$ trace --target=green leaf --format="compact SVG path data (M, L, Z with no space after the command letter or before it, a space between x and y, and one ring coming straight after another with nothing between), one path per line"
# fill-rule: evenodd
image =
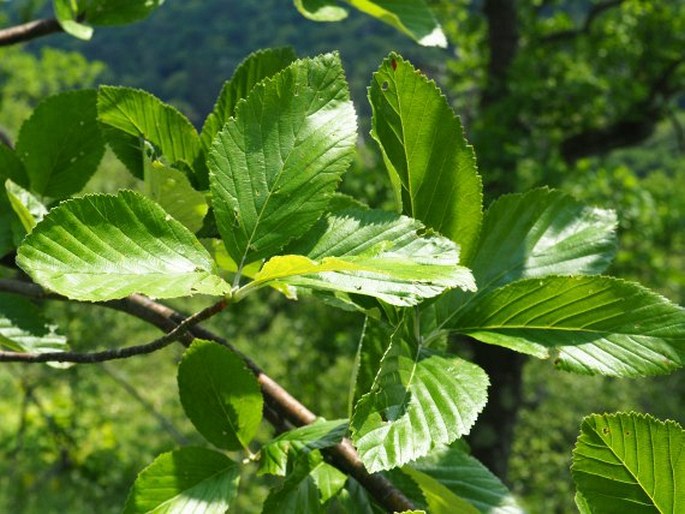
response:
M520 279L556 275L598 274L605 270L612 260L616 250L616 217L614 212L585 206L565 193L543 188L520 194L505 195L496 200L486 212L478 246L469 262L479 289L475 295L453 290L428 308L434 312L438 326L449 328L454 324L451 318L459 313L460 309L471 302L477 305L480 297L495 288Z
M163 0L79 0L86 20L94 25L119 25L128 24L145 18L161 5L165 2Z
M68 350L65 337L56 332L56 328L47 321L40 310L32 302L16 296L0 293L0 345L13 351L22 352L41 353Z
M139 474L128 497L123 514L166 514L192 512L201 512L205 514L225 514L230 507L237 493L240 471L239 466L227 457L217 452L202 448L187 447L163 454L157 457L154 462Z
M333 466L322 461L311 471L311 476L319 491L321 504L324 504L339 494L345 485L347 479L347 475L343 473Z
M27 188L29 187L29 178L26 169L14 150L8 146L1 142L0 143L0 179L7 178L11 180L22 187Z
M521 514L525 512L518 506L516 501L506 486L479 461L455 446L439 448L429 455L403 468L403 471L408 472L408 466L437 481L453 494L468 502L476 508L476 512L481 512L491 514Z
M121 139L116 132L105 132L106 137L114 137L114 148L126 149L123 153L128 161L133 161L132 153L136 146L134 138L141 138L149 142L159 154L171 165L184 164L194 171L192 176L199 189L204 190L208 188L206 170L202 161L202 151L199 135L188 119L176 109L144 91L125 87L101 86L98 91L97 100L97 110L100 121L129 135L129 138Z
M311 473L317 466L323 463L322 457L318 451L300 455L292 469L288 474L281 488L270 493L263 506L262 514L324 514L325 510L322 506L322 497L315 480Z
M482 182L477 172L473 148L466 141L461 123L434 82L430 80L396 54L391 54L374 75L369 90L369 98L373 112L371 134L379 145L403 212L453 240L459 244L466 259L472 254L478 237L482 218Z
M200 136L204 147L207 151L215 137L229 119L235 115L235 108L239 100L246 98L254 86L266 78L271 77L286 67L296 59L295 51L290 47L259 50L249 55L235 70L231 79L225 82L213 109L206 119Z
M78 2L74 0L53 0L53 5L55 16L63 30L67 33L79 39L86 40L90 40L93 33L93 28L78 21L82 12L79 8Z
M96 170L104 154L104 143L98 127L96 112L96 92L91 89L61 93L47 98L40 103L31 116L21 127L16 144L16 153L25 166L30 182L30 190L39 195L55 198L65 198L81 190Z
M355 370L353 390L351 391L350 406L350 412L362 396L371 390L376 376L381 364L382 359L386 352L391 341L394 330L391 326L387 324L367 316L365 320L364 328L360 340L355 361Z
M447 39L432 13L423 0L345 0L359 10L392 26L424 46L433 46L447 48Z
M405 465L401 470L406 473L418 484L422 491L431 514L451 514L455 512L466 514L479 514L480 511L468 502L453 493L452 491L430 476Z
M487 375L477 366L454 356L443 355L412 343L398 333L394 337L383 359L374 384L370 392L362 396L356 405L351 422L352 438L361 458L369 472L391 469L426 455L437 446L447 444L468 433L486 402L488 381Z
M214 264L209 254L189 231L151 200L131 191L122 191L115 195L89 195L64 202L48 214L25 239L18 252L17 264L38 283L49 289L73 299L87 301L102 301L121 298L136 292L159 298L170 298L195 294L224 295L230 293L230 286L214 273Z
M643 376L667 373L682 366L685 361L685 310L637 284L602 276L550 277L522 280L488 292L459 312L452 324L455 330L487 343L499 345L542 358L548 357L552 349L557 355L555 362L561 369L588 374L598 373L615 376Z
M256 277L255 287L261 282L277 280L292 285L314 289L337 291L373 296L393 305L404 306L415 305L423 299L438 295L447 288L456 287L473 290L475 285L468 269L458 265L459 260L458 247L448 239L437 236L419 236L425 230L422 224L410 218L380 211L350 209L331 214L320 220L309 233L285 250L297 254L271 258Z
M356 121L339 57L334 53L297 61L273 77L258 84L246 99L237 106L235 118L228 122L215 141L209 155L210 178L213 203L219 229L228 251L240 269L246 264L275 254L289 241L309 229L324 212L342 174L347 168L353 156L356 140Z
M22 229L10 203L8 196L0 190L0 257L3 257L16 248L15 233L17 230L21 231Z
M18 218L26 234L31 232L38 222L42 220L48 212L46 207L33 195L10 180L5 181L6 192L12 209Z
M338 444L346 433L348 424L347 420L341 420L325 421L320 419L311 424L297 428L284 433L262 447L261 451L262 459L260 465L259 474L270 474L282 476L286 476L289 451L293 450L299 453L306 453L316 449L326 448Z
M140 180L144 180L144 172L146 155L145 151L146 147L146 142L142 137L131 135L123 131L102 123L101 126L101 131L107 143L121 163L125 166L132 175Z
M228 349L210 341L196 340L185 353L178 370L178 381L180 397L186 414L200 433L210 442L218 447L231 450L245 449L256 433L262 418L263 400L259 385L253 373L249 371L240 357Z
M616 414L592 415L584 418L573 455L572 474L577 487L594 514L645 513L664 513L675 514L685 511L685 432L681 426L672 421L661 422L650 416L632 413L618 413Z
M204 194L193 189L187 177L183 172L165 165L158 161L151 162L146 158L145 183L147 196L154 200L170 215L194 233L202 228L204 218L207 214L209 207Z
M347 10L339 6L337 2L333 0L294 0L294 4L298 11L306 18L314 21L323 22L334 22L344 20L348 15Z

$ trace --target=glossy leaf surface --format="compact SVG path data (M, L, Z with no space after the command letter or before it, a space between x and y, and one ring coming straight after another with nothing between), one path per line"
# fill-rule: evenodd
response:
M663 422L648 416L632 413L597 414L584 418L573 455L572 474L579 491L594 514L615 514L631 512L636 514L659 513L674 514L685 511L685 432L680 425L672 421Z
M64 202L50 212L25 240L18 252L17 262L38 284L73 299L91 301L102 301L120 298L136 292L159 298L169 298L194 294L225 295L231 288L215 273L212 259L196 238L183 226L152 201L134 192L123 191L115 195L90 195Z
M643 376L667 373L682 366L685 361L685 310L637 284L602 276L550 277L522 280L488 292L459 312L454 324L458 331L485 342L499 345L542 358L556 354L556 365L562 369L588 374L598 373L616 376Z
M218 227L229 253L239 267L261 258L273 255L292 239L309 229L323 213L342 175L352 158L356 141L356 121L339 57L333 53L315 58L297 61L275 76L257 85L245 101L237 105L235 118L228 122L213 144L208 161L211 172L211 188Z
M434 82L430 80L396 54L391 54L374 75L369 90L369 98L373 110L372 135L381 147L383 157L404 213L421 221L427 226L446 236L459 244L465 257L472 253L478 237L482 218L482 183L477 172L473 148L466 141L461 123Z

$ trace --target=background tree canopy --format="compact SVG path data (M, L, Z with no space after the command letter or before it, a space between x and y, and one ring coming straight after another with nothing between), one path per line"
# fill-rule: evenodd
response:
M224 82L247 54L260 48L291 45L303 56L339 48L358 115L363 148L343 182L343 191L367 198L372 208L391 205L393 189L382 170L384 161L369 137L371 111L366 100L369 77L389 51L397 50L439 83L462 120L467 137L474 145L488 200L543 184L557 186L589 204L617 210L619 249L611 271L618 276L639 281L681 304L685 301L685 137L682 130L685 84L685 9L681 1L519 2L504 0L430 2L449 39L449 49L419 47L393 29L353 11L344 22L318 25L303 18L291 4L273 0L257 3L169 0L146 20L124 27L98 27L89 43L59 35L0 50L0 127L15 142L21 125L42 98L59 91L108 83L144 88L177 107L199 128ZM58 377L49 369L4 365L0 371L0 420L0 469L0 504L9 512L118 512L136 473L159 453L188 442L201 443L177 401L174 369L182 351L94 367L71 367ZM469 441L474 453L514 489L529 512L574 512L572 484L568 466L581 417L592 412L636 409L684 423L685 386L682 375L627 381L564 374L503 348L470 343L459 337L446 342L481 365L491 377L490 400ZM312 409L331 420L347 416L347 405L339 400L350 375L364 319L355 313L330 310L318 300L287 301L276 292L237 304L229 317L208 324L245 352L259 347L260 364ZM124 340L149 341L155 331L114 312L94 313L80 305L49 304L50 315L69 322L61 325L70 341L87 341L95 333L99 347L117 346ZM109 152L86 190L112 191L135 182ZM258 512L273 483L272 478L251 476L249 489L238 496L237 512ZM0 6L7 27L51 10L40 1L17 1ZM188 311L201 305L170 302ZM266 429L256 437L268 441Z

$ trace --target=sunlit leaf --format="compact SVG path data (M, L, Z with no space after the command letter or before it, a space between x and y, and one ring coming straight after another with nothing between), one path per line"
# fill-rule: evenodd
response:
M262 418L263 398L255 376L246 366L243 359L228 349L210 341L196 340L185 353L178 370L178 381L180 397L186 414L200 433L215 446L231 450L245 449L256 433Z
M418 42L420 45L427 46L447 47L447 39L432 13L423 0L345 0L359 10L392 26Z
M550 277L522 280L484 294L460 311L453 321L454 329L484 342L499 345L542 358L556 356L555 363L562 369L589 374L598 373L616 376L641 376L667 373L682 366L685 361L685 310L637 284L602 276Z
M391 54L374 75L369 90L369 98L373 110L372 135L379 145L404 213L421 221L427 226L459 243L466 261L473 252L479 233L482 216L482 183L477 171L473 149L466 141L461 124L435 83L416 70L413 66L396 54Z
M333 53L315 58L297 61L273 77L257 84L244 102L237 104L235 119L230 120L219 134L210 151L208 163L211 171L211 188L218 227L229 253L239 267L261 258L273 255L292 239L308 230L324 212L341 176L352 158L356 141L356 121L339 57Z
M456 495L449 489L429 475L407 466L401 469L410 476L420 487L424 495L431 514L451 514L455 512L466 514L478 514L482 511L480 511L464 499Z
M579 491L593 514L610 514L629 513L633 514L662 513L676 514L685 511L685 432L681 426L672 421L663 422L648 416L632 413L618 413L588 416L583 421L580 434L573 453L572 475Z
M294 0L294 4L297 9L304 17L314 21L323 22L333 22L345 19L348 15L347 10L340 6L340 4L334 0Z
M265 502L262 510L262 514L289 514L293 513L312 514L322 514L326 512L322 505L322 497L315 480L310 472L323 462L321 455L316 451L299 456L280 489L272 490Z
M222 295L230 293L230 286L214 273L214 264L209 254L189 231L152 201L134 192L122 191L116 195L89 195L64 202L49 213L24 241L18 252L17 262L38 284L76 300L101 301L122 298L135 292L161 298L184 296L196 293Z
M201 512L205 514L225 514L231 506L236 495L240 476L240 470L237 464L221 453L202 448L187 447L157 456L154 462L139 474L130 493L122 514L178 514L190 512Z
M372 389L357 402L351 422L352 438L367 469L372 472L394 468L426 455L436 447L447 444L468 433L486 402L488 381L487 375L477 366L455 356L443 355L410 342L400 334L395 334L383 359Z
M20 221L26 233L30 233L39 221L41 221L47 213L46 207L33 195L10 180L5 181L6 192L12 209Z

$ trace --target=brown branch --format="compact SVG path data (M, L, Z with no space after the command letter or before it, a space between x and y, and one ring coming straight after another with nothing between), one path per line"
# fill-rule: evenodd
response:
M31 40L54 33L62 32L63 30L56 19L51 18L32 21L27 23L3 29L0 29L0 46L7 46Z
M612 8L619 6L625 0L607 0L593 5L588 14L582 26L579 28L560 31L549 34L543 37L541 41L545 43L555 43L569 40L581 35L589 32L594 21L604 12Z
M215 304L185 319L169 332L163 336L149 343L141 345L106 350L98 352L51 352L39 353L0 351L0 362L42 363L49 362L65 362L87 364L127 358L155 352L169 345L184 335L194 325L209 318L222 310L226 307L226 300L221 300Z
M294 426L309 425L318 418L279 384L263 372L259 366L232 346L223 338L199 326L188 326L187 321L192 319L164 305L140 295L131 295L125 299L104 303L99 305L125 312L158 327L163 330L177 330L182 326L186 327L187 335L213 341L228 347L242 357L256 376L268 407L266 419L279 429L286 428L285 420ZM400 512L417 508L406 496L381 474L370 474L365 468L356 450L347 438L336 446L323 450L326 455L339 469L355 479L368 491L377 503L390 512ZM15 280L0 279L0 291L18 294L35 299L49 299L69 301L66 297L47 293L37 285Z

